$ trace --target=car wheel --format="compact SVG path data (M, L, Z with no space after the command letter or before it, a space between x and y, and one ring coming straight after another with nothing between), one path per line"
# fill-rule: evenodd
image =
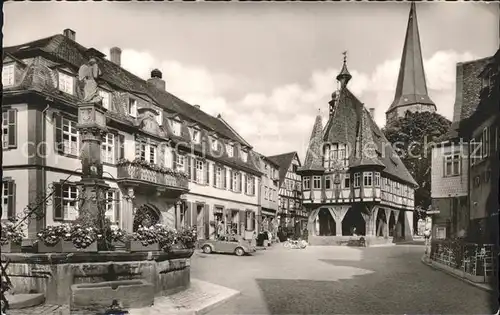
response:
M242 256L246 253L245 252L241 247L239 247L235 249L235 254L238 256Z
M213 251L212 250L211 246L207 245L205 245L202 249L205 254L209 254Z

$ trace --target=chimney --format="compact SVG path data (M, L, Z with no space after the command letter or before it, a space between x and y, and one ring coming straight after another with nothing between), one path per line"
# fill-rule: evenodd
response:
M160 71L161 70L155 69L151 71L151 78L147 80L147 82L153 85L157 88L161 90L165 90L166 88L166 84L164 80L162 80L162 72Z
M374 117L375 113L375 108L369 108L370 114L372 118L376 118Z
M200 109L200 105L194 105L195 108Z
M63 35L68 38L74 41L75 41L76 36L74 35L76 35L75 31L74 31L70 29L66 29L63 31Z
M121 49L117 47L114 47L110 49L110 58L111 62L115 63L116 65L121 66Z

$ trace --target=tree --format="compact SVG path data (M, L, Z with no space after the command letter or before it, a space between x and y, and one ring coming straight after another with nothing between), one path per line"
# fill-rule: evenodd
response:
M436 113L426 112L419 112L415 113L407 112L405 116L394 121L383 129L384 134L388 140L393 146L410 173L413 177L419 186L415 191L415 208L428 209L431 204L431 159L432 145L438 138L447 133L450 128L451 122L444 117ZM423 218L423 213L419 211L414 211L414 228L417 228L418 219Z

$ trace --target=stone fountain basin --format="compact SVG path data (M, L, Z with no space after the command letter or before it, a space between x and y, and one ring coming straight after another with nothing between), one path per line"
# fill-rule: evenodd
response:
M101 311L109 306L116 300L119 306L126 309L133 308L149 307L154 304L155 290L154 285L141 279L135 280L127 280L109 281L97 283L76 284L71 286L71 296L70 307L71 311L86 310L92 310Z
M73 285L84 284L95 284L107 282L130 280L143 280L153 285L155 296L162 296L181 291L190 285L190 260L193 250L178 249L167 253L161 252L140 252L136 253L120 252L74 253L5 253L1 253L2 261L10 260L7 272L13 285L11 294L34 293L40 293L45 295L45 302L49 304L69 305L71 298L71 289Z

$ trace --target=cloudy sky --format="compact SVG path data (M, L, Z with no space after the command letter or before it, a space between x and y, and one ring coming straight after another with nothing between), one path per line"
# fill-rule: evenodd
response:
M163 73L168 91L193 104L199 104L203 110L212 115L221 114L258 152L268 155L297 151L303 159L314 120L320 108L326 124L330 95L336 88L335 78L342 63L342 51L348 50L348 66L353 78L349 84L350 88L367 107L374 107L377 124L382 127L385 123L385 113L393 98L410 5L406 3L144 3L76 3L52 2L46 3L6 2L4 6L4 46L14 45L60 33L67 27L76 31L76 41L87 47L93 47L108 55L110 46L122 47L122 66L146 80L153 68L159 68ZM455 92L455 71L457 62L492 55L498 47L499 15L498 5L483 3L423 3L417 5L417 14L429 93L441 114L451 119Z

